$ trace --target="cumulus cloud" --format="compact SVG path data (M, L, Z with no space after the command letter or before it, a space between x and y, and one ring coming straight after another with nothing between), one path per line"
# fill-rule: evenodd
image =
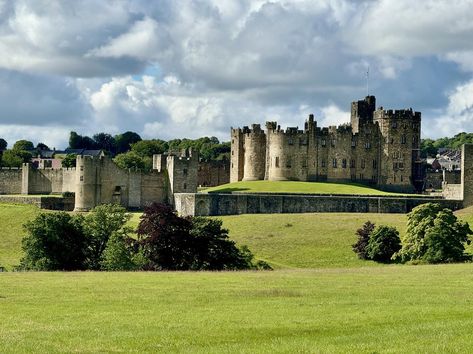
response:
M346 122L350 101L359 99L368 93L378 96L378 104L391 108L412 108L423 111L425 132L437 136L468 128L468 114L452 108L459 89L472 79L473 27L472 0L445 1L372 0L360 1L338 0L239 0L205 0L178 2L169 0L157 2L124 0L101 2L90 0L67 2L56 0L0 0L0 102L3 107L0 124L34 126L70 126L82 133L136 131L146 137L168 138L189 136L214 135L227 140L229 127L276 119L283 125L300 126L308 113L315 112L321 126ZM454 115L460 123L446 127L441 124L434 130L427 128L448 115ZM368 92L366 74L368 67L370 75Z

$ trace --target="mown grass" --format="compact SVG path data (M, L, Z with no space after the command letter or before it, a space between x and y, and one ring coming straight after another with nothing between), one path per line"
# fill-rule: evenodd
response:
M269 272L177 273L10 273L0 274L0 347L4 353L42 352L47 353L79 352L84 353L109 352L168 353L359 353L470 352L473 345L471 330L473 323L473 264L434 266L388 266L384 267L305 270L289 270Z
M383 191L363 185L359 184L329 183L325 182L312 182L290 181L240 181L205 189L202 193L212 193L216 192L223 193L229 192L258 193L287 193L310 194L345 194L368 195L401 195Z

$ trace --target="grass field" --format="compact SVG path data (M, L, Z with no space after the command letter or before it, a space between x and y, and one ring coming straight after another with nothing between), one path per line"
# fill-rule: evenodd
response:
M209 193L218 192L222 193L229 192L244 192L249 193L253 192L264 193L288 193L311 194L347 194L370 195L399 195L399 194L382 191L364 185L356 184L330 183L320 182L281 181L242 181L227 184L205 189L202 193Z
M473 326L473 263L431 266L382 265L357 259L350 246L355 241L354 230L368 219L375 223L395 226L403 233L407 216L401 214L282 214L227 216L222 218L232 237L240 244L247 244L257 257L269 261L277 270L262 272L216 272L108 273L102 272L0 273L0 353L42 352L47 353L79 352L84 353L106 352L169 353L349 353L470 352L473 345L471 330ZM0 204L0 224L4 226L0 235L0 264L9 266L18 263L23 223L33 218L40 211L33 206ZM473 207L456 213L463 219L473 223ZM130 225L137 226L140 213L134 213Z
M0 345L3 353L43 352L48 353L78 352L83 353L109 352L166 353L314 353L337 352L352 353L469 352L473 346L471 331L473 324L473 264L439 266L391 266L372 268L348 268L309 270L285 270L270 272L204 273L7 273L0 275Z

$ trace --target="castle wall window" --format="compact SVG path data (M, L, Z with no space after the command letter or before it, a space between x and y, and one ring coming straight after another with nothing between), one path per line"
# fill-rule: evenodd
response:
M350 163L350 168L355 168L356 166L356 162L353 158Z
M331 141L331 146L334 147L335 147L336 141L337 140L333 139Z
M234 154L234 150L232 150L231 153L232 157Z
M183 169L183 175L186 176L187 176L188 172L188 170L187 169Z
M337 168L337 159L333 159L332 164L333 168Z
M275 157L275 167L278 168L279 168L279 157Z
M356 140L354 139L352 139L351 144L352 147L356 147Z
M323 158L321 161L321 167L325 168L326 166L326 162Z
M325 147L326 145L326 140L324 139L322 139L321 142L322 147Z
M391 126L393 127L391 128L397 128L397 121L393 121Z
M347 166L347 161L348 160L344 159L342 161L342 168L346 168Z
M293 138L291 137L289 138L288 139L288 145L293 145Z
M304 158L302 160L302 166L303 168L307 168L308 162L307 164L307 160L308 159Z
M406 144L406 135L402 135L401 138L401 144Z
M231 164L231 168L235 167L233 165L233 161Z
M292 166L292 162L290 158L288 158L286 162L286 168L291 168Z
M82 164L80 167L80 171L83 171L84 170L84 166Z
M365 161L363 158L361 161L361 168L364 169L365 167Z
M80 176L80 181L84 181L84 176Z
M365 149L370 149L371 148L371 144L369 141L365 143Z
M377 160L374 159L373 162L372 167L373 165L373 169L377 169Z
M186 190L187 189L187 185L185 182L183 185L183 189Z

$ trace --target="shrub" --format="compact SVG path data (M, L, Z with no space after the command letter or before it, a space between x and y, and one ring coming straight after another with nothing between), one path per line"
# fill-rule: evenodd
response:
M402 262L423 260L431 263L465 261L464 245L468 240L468 235L472 233L468 223L458 220L450 209L443 209L439 204L433 203L426 203L415 208L408 214L407 233L402 239L402 248L395 256L399 258Z
M252 267L251 263L252 255L248 249L239 250L233 241L229 240L227 230L222 228L222 222L218 220L199 217L193 218L181 218L167 205L155 203L146 208L137 230L138 238L137 245L148 261L144 269L157 270L213 270L236 269L248 269Z
M136 253L133 248L133 240L124 232L114 232L109 239L102 255L102 258L100 264L102 270L115 271L129 271L142 269L146 261L140 252Z
M369 242L370 236L376 226L368 220L362 227L356 231L356 235L359 237L356 243L352 245L352 249L357 254L360 259L370 259L367 253L367 247Z
M126 212L125 208L119 205L109 204L103 204L92 209L85 217L83 221L84 230L87 240L86 256L87 268L96 270L100 269L100 264L102 257L102 255L112 234L123 229L126 223L130 218L130 214Z
M27 235L22 241L22 248L25 254L20 263L20 268L24 269L45 271L56 270L80 270L85 269L85 256L86 240L83 232L81 216L72 216L64 212L58 212L54 213L44 213L40 214L33 220L25 224Z
M67 198L75 197L75 192L65 191L67 192L63 192L62 195L62 197Z
M398 231L393 227L381 225L375 229L371 234L366 249L367 256L371 259L378 262L389 262L394 253L401 249L401 243Z

